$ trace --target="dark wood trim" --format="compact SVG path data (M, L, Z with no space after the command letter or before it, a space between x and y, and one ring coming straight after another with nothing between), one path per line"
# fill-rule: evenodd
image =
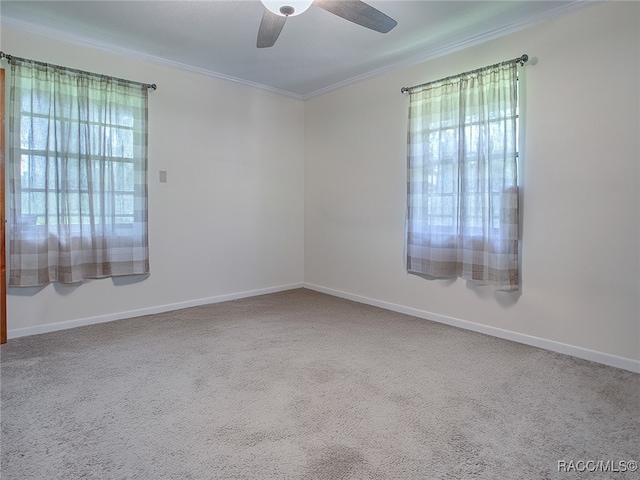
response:
M5 239L5 139L5 70L0 68L0 344L4 344L7 340L6 295L6 262Z

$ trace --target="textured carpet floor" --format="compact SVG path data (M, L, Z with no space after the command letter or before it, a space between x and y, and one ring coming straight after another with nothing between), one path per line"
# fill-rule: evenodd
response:
M640 375L301 289L178 311L11 340L1 348L2 368L1 415L2 479L319 479L454 479L639 478L638 472L578 473L592 465L578 461L640 461ZM567 466L558 473L558 461Z

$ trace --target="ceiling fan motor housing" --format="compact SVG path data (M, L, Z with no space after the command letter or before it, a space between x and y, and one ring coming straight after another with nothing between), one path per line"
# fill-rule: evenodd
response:
M280 13L281 13L286 16L290 16L294 14L295 10L295 8L291 6L285 5L284 5L279 8Z

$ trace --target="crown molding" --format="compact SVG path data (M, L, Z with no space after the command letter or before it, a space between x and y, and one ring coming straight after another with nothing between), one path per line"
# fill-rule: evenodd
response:
M306 101L345 87L349 85L362 82L378 76L422 63L456 52L479 45L504 36L521 31L539 24L550 21L594 5L604 3L609 0L578 0L529 18L525 21L516 23L440 48L431 49L403 60L332 85L302 96L302 99ZM521 54L523 52L514 52L514 57Z
M28 33L81 46L103 51L132 59L186 71L270 92L303 101L303 96L299 94L258 83L212 71L151 55L124 47L97 41L90 37L76 35L56 29L14 19L2 18L2 25L8 27Z
M300 94L197 67L192 66L144 53L124 47L97 41L89 37L76 35L59 30L9 18L2 18L2 24L28 33L83 46L88 46L92 48L133 59L170 67L262 90L292 98L305 101L318 97L353 84L359 83L387 73L419 64L502 37L598 4L604 3L609 0L577 0L519 22L443 47L429 50L384 67L372 70L364 74L353 77L307 94Z

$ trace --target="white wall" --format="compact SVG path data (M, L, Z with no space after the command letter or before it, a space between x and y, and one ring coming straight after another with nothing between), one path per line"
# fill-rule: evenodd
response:
M77 286L50 285L42 289L9 289L7 302L9 336L46 330L48 325L92 319L109 319L212 299L299 284L303 281L303 247L304 103L299 100L189 72L118 56L102 51L64 43L8 28L2 28L2 50L10 54L158 85L158 90L149 94L149 230L151 275L145 279L96 280ZM159 184L159 169L168 171L168 183Z
M467 321L485 327L543 339L631 360L637 367L640 356L640 204L639 149L640 121L640 3L636 2L601 4L511 35L330 93L307 102L305 112L305 282L324 291L416 311L440 320ZM406 182L406 130L408 98L400 94L400 87L419 84L525 54L532 59L522 70L523 133L521 149L523 202L522 291L520 296L494 292L488 287L469 287L465 281L430 281L406 274L403 261L403 240Z

